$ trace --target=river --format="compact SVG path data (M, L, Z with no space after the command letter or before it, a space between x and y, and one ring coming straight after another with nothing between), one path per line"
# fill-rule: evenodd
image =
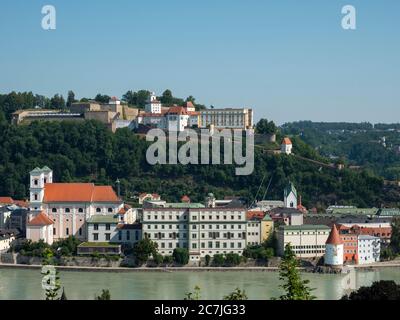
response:
M233 271L221 272L135 272L131 273L60 271L60 279L68 299L94 299L95 294L99 294L104 287L110 290L112 299L183 299L185 292L192 291L195 285L201 286L201 299L220 299L237 287L245 290L250 299L268 299L272 297L277 297L282 293L279 287L278 272ZM375 271L354 271L349 275L340 275L304 273L303 277L310 280L310 287L315 288L314 295L319 299L338 299L351 287L359 287L363 285L370 285L373 281L384 280L393 280L400 283L400 268L383 268ZM43 291L41 287L41 277L40 270L30 269L0 269L0 300L13 299L44 299Z

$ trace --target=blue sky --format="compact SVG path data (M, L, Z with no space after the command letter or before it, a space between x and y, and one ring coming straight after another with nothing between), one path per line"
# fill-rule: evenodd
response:
M256 118L265 117L279 123L297 120L396 122L400 121L400 0L349 0L345 1L327 0L195 0L126 0L100 1L48 0L44 1L0 0L0 92L25 91L48 95L59 93L65 95L70 88L79 97L92 97L99 92L106 94L120 96L128 90L150 89L160 93L168 87L178 97L196 96L198 102L219 107L235 107L250 106L255 110ZM47 4L55 5L57 12L57 30L45 32L41 27L41 7ZM346 31L341 28L341 7L347 4L354 5L357 11L357 30Z

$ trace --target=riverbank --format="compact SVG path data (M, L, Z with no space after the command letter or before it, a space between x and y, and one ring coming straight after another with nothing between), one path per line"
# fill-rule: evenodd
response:
M275 272L280 269L277 267L140 267L136 268L120 267L100 267L78 266L56 266L57 269L61 271L73 271L110 272L178 272L182 271L205 272L219 272L234 271L238 272L245 271L268 272ZM6 268L29 269L41 269L42 265L13 264L12 264L0 264L0 268ZM299 270L304 271L307 269L305 268L299 268Z
M225 272L229 271L238 272L246 271L257 272L278 272L280 267L248 267L250 266L242 267L139 267L135 268L131 267L105 267L83 266L56 266L57 269L61 271L96 272L111 272L115 273L138 272L189 272ZM400 261L397 262L383 262L365 265L353 265L343 267L348 270L352 268L360 270L374 270L382 268L400 268ZM43 265L35 264L30 265L26 264L14 264L0 263L0 268L14 269L41 269ZM305 272L315 273L315 269L308 267L302 267L298 270ZM322 272L327 274L332 272ZM338 274L342 272L334 272Z

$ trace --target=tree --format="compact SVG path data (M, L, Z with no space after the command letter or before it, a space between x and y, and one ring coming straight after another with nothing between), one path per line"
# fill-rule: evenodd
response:
M273 121L269 121L266 119L260 119L256 126L256 132L260 134L272 134L276 133L277 129L277 128L274 122Z
M123 96L123 100L127 102L129 105L133 105L139 108L144 108L150 94L150 91L146 90L140 90L136 92L129 90Z
M351 295L346 295L341 298L343 300L370 300L368 301L377 300L400 300L400 286L391 280L389 281L382 280L373 283L369 288L365 286L361 287L356 291L349 294Z
M75 95L73 91L71 89L69 92L68 90L67 102L67 106L68 108L71 107L72 103L73 103L77 100L75 100Z
M109 290L107 289L102 289L102 291L101 295L100 295L96 297L95 296L95 300L111 300L111 295Z
M247 300L248 298L244 290L243 291L238 288L236 288L233 292L224 297L223 300L234 300L238 301L239 300Z
M187 292L185 295L184 301L185 300L200 300L201 296L201 291L200 287L196 285L194 288L194 292Z
M139 265L141 265L146 262L147 262L151 255L156 255L158 246L157 243L154 242L147 238L146 238L142 240L141 240L135 244L134 249L134 255Z
M95 97L95 101L96 101L100 103L109 103L109 102L111 98L111 97L107 95L103 95L99 93Z
M179 264L184 265L188 264L189 260L189 253L187 249L185 248L175 248L173 252L173 257L175 262Z
M173 103L173 96L171 90L168 89L163 92L161 97L160 99L161 103L165 104L166 105L172 105Z
M211 260L211 256L207 254L205 257L205 262L206 266L209 266Z
M161 254L157 253L156 253L154 254L153 255L153 259L156 265L160 265L163 261L163 256Z
M393 253L396 255L400 253L400 218L397 218L397 217L393 219L391 224L392 228L391 238L390 243L390 247Z
M225 259L223 255L221 254L215 254L213 257L213 265L216 266L221 266L225 263Z
M190 101L191 102L194 104L195 104L195 100L197 100L191 95L188 97L187 97L185 101L188 102Z
M299 264L294 253L289 243L285 248L284 255L281 262L279 276L280 280L286 282L279 287L284 288L285 294L280 296L279 300L312 300L316 298L311 294L312 289L308 287L309 280L302 280L298 268Z
M65 101L62 95L56 94L51 98L50 103L50 108L53 109L64 109L65 107Z

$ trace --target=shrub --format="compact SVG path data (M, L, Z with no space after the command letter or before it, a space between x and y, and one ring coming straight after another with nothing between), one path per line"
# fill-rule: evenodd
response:
M224 256L221 254L215 254L213 258L213 265L216 266L222 266L224 264L225 260Z
M174 260L173 256L164 256L163 258L163 262L168 265L168 264L172 264Z
M226 254L225 261L225 263L231 266L236 266L240 264L241 260L241 256L235 253L228 253L230 254Z
M161 254L157 253L153 255L153 261L157 264L155 265L160 265L163 261L163 256Z
M207 254L205 257L205 261L207 267L208 265L209 267L211 259L210 255Z
M179 264L184 265L188 264L189 260L189 253L187 249L185 248L175 248L173 252L173 257L175 262Z

